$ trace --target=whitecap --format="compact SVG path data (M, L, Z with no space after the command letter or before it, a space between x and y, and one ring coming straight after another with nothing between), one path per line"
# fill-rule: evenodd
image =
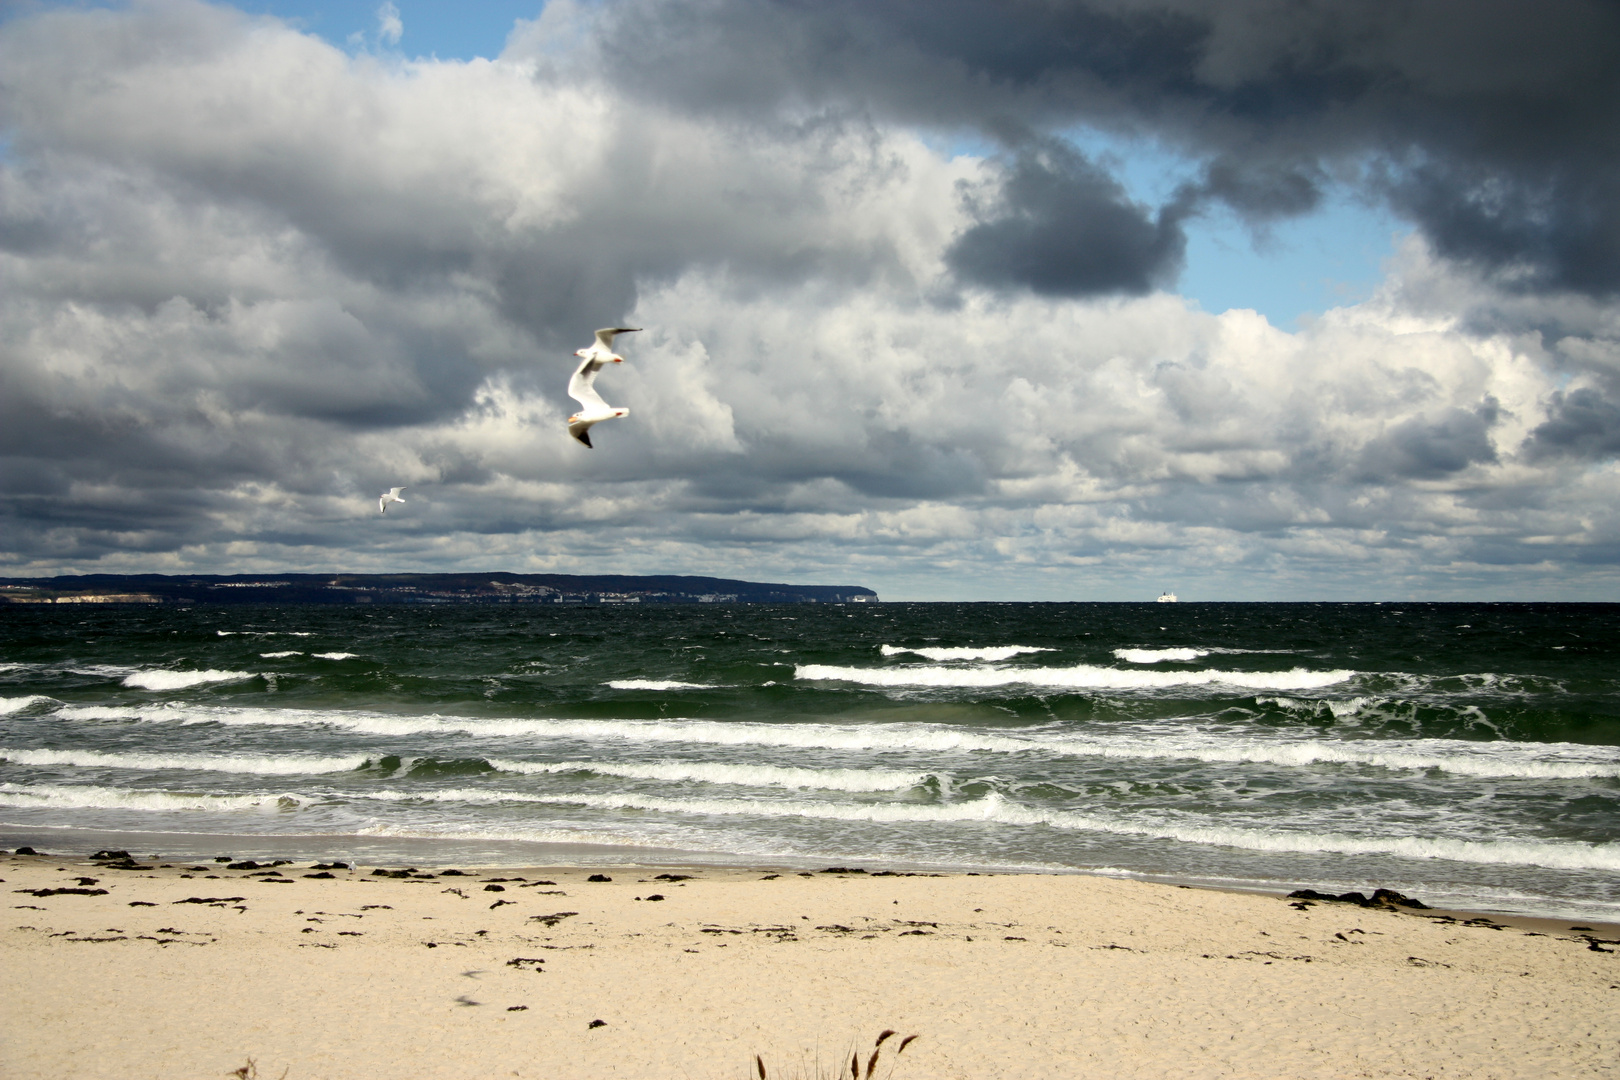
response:
M1139 648L1122 648L1113 650L1113 654L1116 658L1129 663L1150 664L1166 661L1183 662L1190 662L1209 655L1209 650L1186 647L1180 648L1151 649Z
M8 715L22 711L38 703L47 702L52 702L56 699L43 695L24 695L26 696L8 698L0 697L0 715Z
M358 658L358 654L347 652L326 652L311 654L317 658L332 660L342 660Z
M491 758L488 763L500 771L529 774L550 774L589 771L598 775L673 782L692 781L724 785L800 788L850 792L905 791L924 783L938 774L923 771L830 768L816 769L754 764L736 764L713 762L664 761L647 763L584 761L544 763Z
M188 770L265 775L311 775L352 771L365 765L369 759L366 754L318 757L282 754L255 756L170 753L111 753L83 750L20 749L0 748L0 759L18 764L156 770Z
M264 652L259 654L262 658L277 659L303 655L303 652L295 650L287 650L283 651Z
M179 793L140 789L113 788L93 785L22 785L8 783L0 785L0 805L21 808L104 809L128 809L158 811L227 811L250 810L271 811L291 809L310 801L309 797L293 793L271 793L244 795L227 795L207 793Z
M605 685L618 690L646 690L661 691L687 689L709 689L718 688L716 684L693 683L671 680L628 679L630 680L610 680Z
M795 666L796 679L838 681L885 687L973 688L1014 685L1025 685L1070 689L1154 689L1211 684L1278 689L1318 688L1346 681L1359 673L1348 670L1312 671L1300 668L1269 672L1250 672L1219 670L1172 671L1125 670L1085 665L1063 668L1015 668L973 669L934 667L872 669L812 664Z
M151 690L173 690L211 683L237 681L255 677L254 673L213 669L177 671L166 669L154 669L134 672L123 679L123 686Z

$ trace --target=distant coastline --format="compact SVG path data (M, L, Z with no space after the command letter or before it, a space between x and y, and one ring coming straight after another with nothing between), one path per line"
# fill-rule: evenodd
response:
M301 574L221 575L102 574L33 578L0 578L0 605L85 604L216 605L254 603L311 604L559 604L826 603L877 602L877 593L861 586L800 585L674 575L579 575L488 572L443 574Z

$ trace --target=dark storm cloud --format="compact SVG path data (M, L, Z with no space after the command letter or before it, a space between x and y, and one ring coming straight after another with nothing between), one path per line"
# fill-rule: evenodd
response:
M1498 456L1489 438L1490 429L1500 419L1500 405L1493 399L1488 399L1474 409L1451 408L1438 417L1419 417L1399 423L1383 436L1369 442L1362 454L1362 478L1374 482L1396 480L1437 480L1458 472L1473 464L1495 462Z
M1439 253L1503 275L1522 289L1620 290L1620 6L1603 0L1426 0L1357 4L1287 0L1074 0L1065 3L995 0L828 0L812 4L785 0L646 0L612 8L603 28L603 56L635 56L619 70L629 86L699 109L758 116L823 105L868 108L903 121L995 132L1009 120L1054 132L1076 123L1161 140L1205 163L1204 193L1255 220L1305 211L1317 204L1326 176L1354 179L1418 223Z
M1143 294L1173 278L1181 267L1186 241L1179 222L1185 211L1177 205L1161 209L1156 217L1130 200L1119 183L1088 159L1057 140L1041 139L1020 148L1000 187L998 200L983 208L971 194L968 202L978 222L966 230L946 252L946 261L962 280L992 287L1022 286L1047 295Z
M1620 406L1594 389L1582 388L1566 393L1553 393L1549 408L1549 418L1532 431L1528 450L1534 459L1563 456L1592 460L1620 456Z

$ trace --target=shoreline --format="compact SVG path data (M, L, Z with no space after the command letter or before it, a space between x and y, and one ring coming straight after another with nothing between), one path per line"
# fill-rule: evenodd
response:
M446 837L341 837L315 833L282 835L139 832L87 829L77 826L19 826L0 829L0 855L24 844L50 850L70 846L84 853L52 857L85 858L91 852L108 848L147 851L152 847L193 851L169 859L209 860L222 852L253 852L241 858L301 862L345 860L367 867L414 864L426 867L476 865L489 870L514 871L541 868L590 868L610 870L816 872L836 862L862 866L869 872L891 871L910 874L1059 877L1077 876L1107 880L1132 881L1244 895L1283 897L1295 889L1372 892L1383 885L1370 882L1352 883L1238 881L1113 868L1025 868L917 863L812 857L784 858L628 845ZM1620 913L1609 917L1586 913L1528 912L1489 906L1435 902L1417 886L1414 896L1435 911L1463 919L1483 917L1526 928L1570 922L1601 925L1620 934ZM1582 901L1548 899L1578 907Z
M0 862L11 918L0 930L1 1074L71 1077L224 1076L252 1060L265 1078L440 1076L745 1077L759 1053L779 1078L802 1063L830 1065L886 1028L917 1035L894 1077L1077 1076L1607 1076L1620 1050L1620 943L1620 927L1561 921L1544 929L1459 913L1392 910L1088 875L862 873L705 867L579 866L336 871L302 861L278 865L5 854Z

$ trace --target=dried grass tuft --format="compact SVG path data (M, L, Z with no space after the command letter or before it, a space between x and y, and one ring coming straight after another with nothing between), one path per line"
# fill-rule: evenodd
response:
M852 1049L847 1072L848 1080L875 1080L884 1042L898 1034L894 1029L885 1029L875 1038L863 1072L861 1066L861 1052L857 1049ZM832 1067L825 1067L818 1062L808 1071L802 1065L797 1073L781 1075L780 1080L846 1080L841 1055ZM767 1080L767 1068L761 1054L755 1054L754 1061L759 1080ZM897 1058L911 1042L918 1038L918 1034L912 1034L902 1039L892 1056ZM882 1080L892 1079L897 1062L891 1060Z

